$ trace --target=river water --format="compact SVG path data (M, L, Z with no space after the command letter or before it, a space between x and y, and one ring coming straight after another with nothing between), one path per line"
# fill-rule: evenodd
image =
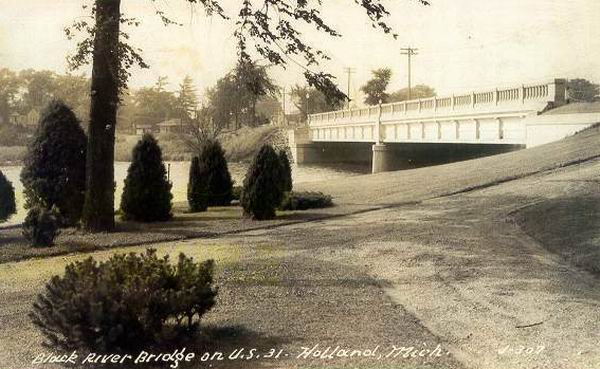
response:
M296 184L323 180L330 181L334 181L346 179L353 176L366 173L370 168L358 166L340 166L336 167L306 166L301 167L293 166L292 170L294 183ZM187 186L189 167L189 162L168 162L166 164L169 169L169 177L173 185L172 191L174 198L174 202L186 201ZM22 185L19 179L21 168L20 166L10 166L6 167L0 167L0 169L14 186L17 200L17 214L12 217L8 222L2 225L7 225L19 223L24 219L26 212L23 206ZM115 162L115 179L117 186L115 200L115 209L119 204L121 195L123 188L123 182L126 176L129 163L125 162ZM247 169L247 165L239 163L229 163L229 170L236 185L241 185Z

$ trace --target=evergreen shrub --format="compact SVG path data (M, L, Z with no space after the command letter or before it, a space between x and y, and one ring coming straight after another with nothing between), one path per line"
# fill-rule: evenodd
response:
M223 149L218 141L208 141L203 147L199 156L200 177L206 178L208 186L208 206L229 206L232 200L232 188L233 184Z
M11 183L4 175L0 170L0 223L4 222L9 219L12 215L16 213L16 209L15 194L14 189Z
M193 157L190 166L187 193L188 204L191 212L202 212L207 210L208 202L208 184L206 180L206 177L202 176L202 171L200 167L199 157Z
M60 214L64 225L74 225L80 220L84 201L86 174L86 151L87 139L79 121L72 110L61 101L55 100L48 104L41 116L34 138L29 145L21 174L21 178L24 188L25 204L26 208L40 207L48 210L55 206Z
M42 332L50 346L68 350L82 348L96 352L127 351L138 350L154 344L168 343L187 336L196 331L203 316L214 306L217 289L213 284L214 261L210 260L199 263L181 253L177 263L172 264L167 256L159 258L154 250L149 249L143 254L114 255L108 261L98 262L92 258L69 264L63 276L54 276L46 285L45 291L38 296L29 317Z
M157 141L151 134L145 134L132 150L132 162L128 170L121 199L121 208L123 219L145 222L166 221L172 217L172 203L171 184L167 179L166 169L162 159L162 153Z
M281 182L281 164L278 155L270 145L264 145L255 157L245 177L241 198L241 203L245 214L257 220L266 220L275 218L275 209L280 205L283 193Z

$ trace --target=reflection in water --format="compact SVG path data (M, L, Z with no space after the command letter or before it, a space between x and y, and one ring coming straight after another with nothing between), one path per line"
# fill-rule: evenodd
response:
M344 165L337 166L304 166L298 167L293 164L293 177L294 183L302 183L318 181L333 181L342 179L361 174L369 173L370 167L358 165ZM187 201L187 186L189 166L189 162L168 162L169 173L173 186L172 192L174 197L175 202ZM23 205L22 186L19 179L21 167L14 166L12 167L0 167L0 169L14 186L17 200L18 213L3 225L19 223L23 220L26 214ZM115 162L115 179L117 186L115 200L115 207L119 206L120 198L123 188L123 182L127 173L129 163L123 162ZM237 163L229 163L229 169L234 181L234 185L242 185L244 177L249 164Z

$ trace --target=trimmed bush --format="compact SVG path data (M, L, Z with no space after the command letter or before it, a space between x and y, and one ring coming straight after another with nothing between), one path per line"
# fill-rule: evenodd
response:
M50 346L68 350L83 348L95 352L132 351L156 344L165 343L191 334L198 328L201 318L214 306L217 290L213 285L214 262L210 260L199 263L181 253L175 265L171 264L168 256L158 259L155 250L147 250L145 254L114 255L107 261L99 263L92 258L69 264L63 276L55 276L46 285L45 291L38 296L30 316L34 324L40 328Z
M245 214L257 220L266 220L275 218L275 209L280 205L283 193L281 183L281 164L278 156L270 145L264 145L256 156L245 177L241 199L241 203Z
M203 147L199 157L200 169L200 176L206 179L208 186L208 206L226 206L230 205L232 198L232 188L233 184L223 149L218 141L208 141Z
M233 186L232 191L232 199L235 200L240 201L243 188L242 186Z
M34 138L29 146L20 177L24 187L25 208L41 207L47 209L56 206L65 225L73 225L77 223L81 216L84 200L86 173L86 150L87 140L79 121L71 109L61 101L51 101L42 114Z
M23 224L23 236L35 247L48 247L53 245L56 236L61 222L59 212L56 207L53 207L49 210L43 207L36 206L29 209L28 213Z
M0 223L5 221L9 219L12 215L16 213L16 206L14 189L10 181L7 180L1 170L0 173Z
M203 178L198 157L194 157L191 162L190 167L187 194L188 203L191 212L202 212L207 210L208 202L208 185L205 176Z
M279 161L280 159L282 173L281 174L281 179L282 191L285 193L291 192L293 187L292 175L292 171L290 161L287 154L285 150L281 150L279 153Z
M284 196L284 198L280 207L281 210L306 210L311 209L332 207L333 205L332 197L319 192L294 192L292 191Z
M120 206L124 219L144 222L167 221L172 217L172 203L171 184L167 179L165 166L162 160L162 153L157 141L151 134L145 134L132 150L132 161L126 177Z

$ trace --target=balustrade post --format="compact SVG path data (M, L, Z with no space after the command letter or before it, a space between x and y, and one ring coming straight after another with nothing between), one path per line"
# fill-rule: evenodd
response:
M475 92L472 92L471 95L471 104L472 108L474 108L476 103L475 102Z
M565 104L567 99L566 88L566 79L556 79L548 84L548 97L554 104L554 106L560 106Z
M520 93L519 99L520 97L521 103L525 104L524 103L525 99L525 87L526 86L522 85L519 90L519 95Z

